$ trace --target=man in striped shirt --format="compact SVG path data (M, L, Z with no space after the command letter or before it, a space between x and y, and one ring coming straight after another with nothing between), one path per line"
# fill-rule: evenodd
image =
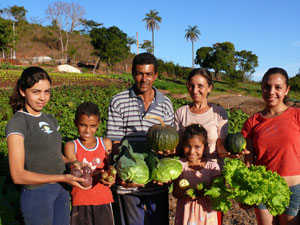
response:
M145 119L146 116L154 115L162 118L166 124L173 125L174 115L173 107L169 98L152 86L158 75L156 58L148 53L143 53L136 56L133 61L132 70L132 74L135 82L132 87L114 96L111 101L108 111L108 115L106 136L113 141L115 151L123 140L128 140L134 147L137 144L144 144L146 141L146 134L149 128L153 125L159 123L156 119ZM166 186L161 186L151 183L145 186L132 183L121 182L116 191L118 195L122 225L143 225L145 213L144 208L146 206L149 221L149 225L169 225L168 212L168 190ZM148 151L146 146L143 150Z

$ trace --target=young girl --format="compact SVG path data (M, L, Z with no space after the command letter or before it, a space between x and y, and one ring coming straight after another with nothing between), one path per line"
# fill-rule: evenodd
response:
M51 80L48 74L42 69L38 67L29 67L23 71L21 77L17 82L17 84L10 99L10 103L15 113L8 123L5 130L8 144L8 156L11 176L14 183L23 185L20 198L21 208L24 218L25 224L36 225L46 224L61 225L69 225L70 204L69 195L62 182L67 183L82 189L86 189L78 183L83 182L84 178L78 178L69 174L64 174L66 159L62 154L61 147L61 136L58 131L59 127L57 122L53 116L43 113L43 109L50 99L50 88Z
M246 121L242 130L242 134L247 140L247 148L251 153L245 157L247 164L264 165L269 170L276 172L284 178L293 193L290 198L290 204L282 215L274 217L269 213L265 205L260 205L255 209L257 220L259 225L270 225L274 224L287 225L300 225L300 133L300 109L289 107L285 104L290 88L288 81L288 74L283 68L270 68L263 77L261 85L261 91L263 99L265 102L265 108L260 112L256 113Z
M178 182L182 179L186 179L189 183L189 188L195 188L197 184L202 183L209 186L213 177L220 174L220 169L216 161L210 160L203 157L204 150L207 148L207 132L204 127L198 124L191 124L185 128L181 136L180 145L181 154L185 156L181 160L183 167L183 171L181 175L174 183L173 196L178 199L176 211L175 222L176 225L218 225L217 212L212 209L210 201L206 197L202 196L192 199L186 195L186 190L181 189Z

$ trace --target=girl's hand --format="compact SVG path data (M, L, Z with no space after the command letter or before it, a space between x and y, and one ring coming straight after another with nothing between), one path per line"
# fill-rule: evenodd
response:
M88 187L86 187L80 184L83 183L85 181L84 178L74 176L70 174L65 174L65 183L67 183L75 187L77 187L83 190L87 190L91 188L92 186L92 185Z
M192 197L188 195L185 193L184 192L184 197L188 199L190 201L195 201L200 197Z

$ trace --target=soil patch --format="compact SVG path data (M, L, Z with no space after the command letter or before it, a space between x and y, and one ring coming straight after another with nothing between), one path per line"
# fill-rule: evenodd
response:
M226 109L240 109L244 112L249 115L251 115L263 109L265 104L262 98L258 98L250 96L234 95L223 95L221 96L220 96L208 98L208 101L215 104L219 105Z
M262 98L260 98L249 96L245 96L237 94L229 94L227 93L223 94L219 94L219 93L211 97L210 95L208 98L208 102L221 106L226 109L240 109L247 114L250 115L262 110L264 107L264 102ZM186 93L187 94L172 94L171 96L172 98L183 99L191 100L190 96ZM168 91L162 91L163 93L168 94Z

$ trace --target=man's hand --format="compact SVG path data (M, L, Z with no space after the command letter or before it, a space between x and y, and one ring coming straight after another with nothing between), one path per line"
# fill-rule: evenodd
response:
M157 151L151 150L156 154L157 154L161 156L171 156L176 155L176 149L171 150L161 151Z
M158 181L153 180L152 182L155 184L159 184L157 185L162 186L166 184L171 184L172 182L172 180L168 181L163 183Z
M146 185L142 184L138 184L131 182L129 183L124 181L119 178L117 179L117 183L126 188L134 188L143 187Z

